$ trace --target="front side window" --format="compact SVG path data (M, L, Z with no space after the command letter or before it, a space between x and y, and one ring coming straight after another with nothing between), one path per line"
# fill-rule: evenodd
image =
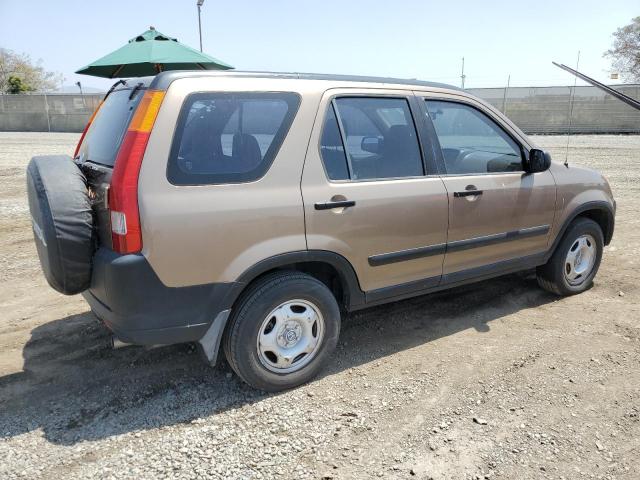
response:
M299 97L292 93L196 93L187 97L179 118L168 167L168 180L175 185L196 185L253 181L265 174L271 164L291 124L299 103Z
M447 174L476 174L500 172L523 171L521 148L507 133L485 114L474 108L465 104L446 101L437 101L427 100L426 104L428 113L435 128L442 151Z
M416 131L407 100L402 98L372 97L350 97L334 99L326 114L321 143L321 154L329 179L336 180L348 179L361 180L420 176L424 173Z

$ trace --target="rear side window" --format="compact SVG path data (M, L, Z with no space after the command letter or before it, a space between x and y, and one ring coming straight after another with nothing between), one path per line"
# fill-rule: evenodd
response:
M327 112L321 143L321 155L328 177L333 180L364 180L420 176L424 175L422 159L415 127L408 102L403 98L375 97L336 98Z
M168 165L168 179L174 185L193 185L246 182L256 180L266 173L286 135L299 105L299 96L293 93L195 93L187 97L180 114Z
M89 128L78 153L82 161L89 161L113 167L120 146L134 112L143 95L143 90L138 90L130 100L131 88L113 91L106 99L99 109Z
M332 180L346 180L350 178L348 169L347 160L343 144L339 127L333 106L334 105L330 105L326 115L322 133L321 146L321 154L328 178Z

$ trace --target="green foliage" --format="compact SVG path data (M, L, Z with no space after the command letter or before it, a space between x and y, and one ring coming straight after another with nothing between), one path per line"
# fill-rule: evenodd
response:
M46 71L39 61L34 63L28 55L18 54L10 50L0 48L0 93L22 93L32 91L50 91L56 88L60 83L62 77L60 73Z
M613 34L614 40L613 47L605 52L604 56L611 58L613 70L619 73L624 80L634 82L640 82L640 17L635 17L630 24L620 28Z
M9 76L7 80L7 89L6 93L12 94L16 94L25 93L33 90L33 88L23 82L22 78L15 76Z

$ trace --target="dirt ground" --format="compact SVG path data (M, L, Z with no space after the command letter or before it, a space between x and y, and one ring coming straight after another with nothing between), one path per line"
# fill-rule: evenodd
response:
M108 349L108 331L97 322L80 296L64 297L47 286L40 271L31 233L25 193L25 166L32 155L72 152L77 134L0 133L0 478L252 478L533 479L640 479L640 210L640 136L573 136L568 161L595 167L608 176L618 202L616 231L592 290L572 298L557 298L539 289L531 273L520 274L364 311L345 319L338 351L320 378L306 386L277 395L260 394L246 387L223 365L213 368L205 366L191 345L151 349L128 348L115 351ZM536 137L536 142L564 160L566 137Z

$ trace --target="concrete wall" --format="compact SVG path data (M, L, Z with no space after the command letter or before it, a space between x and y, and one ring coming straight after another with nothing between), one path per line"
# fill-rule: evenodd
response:
M526 133L596 133L640 133L640 112L594 86L578 86L575 90L571 127L569 129L569 118L571 91L574 87L520 87L508 89L505 96L505 88L468 89L469 92L483 99L504 113ZM635 99L640 99L640 85L628 85L624 86L615 86L615 89Z
M102 94L79 95L67 94L39 95L0 95L0 131L30 131L81 132L93 111L102 99ZM505 98L505 88L468 89L469 92L487 101L503 112L526 133L565 133L569 131L569 110L572 87L514 87L507 90ZM574 133L640 133L640 112L593 86L578 86L575 92L573 111L570 131ZM627 85L614 87L632 98L640 99L640 85Z
M0 131L24 131L81 132L95 109L104 95L100 94L96 95L53 94L45 95L35 94L33 95L0 95Z

